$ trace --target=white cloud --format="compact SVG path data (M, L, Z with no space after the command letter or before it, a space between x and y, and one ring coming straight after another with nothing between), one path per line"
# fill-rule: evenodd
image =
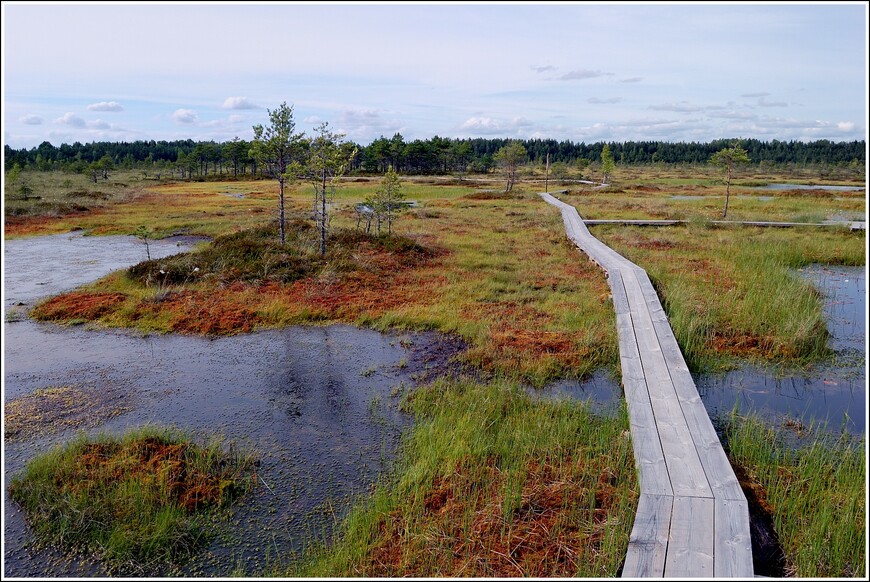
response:
M316 125L322 123L322 119L318 116L314 115L310 116L307 116L307 117L303 119L303 123L308 124Z
M379 114L377 111L368 109L350 109L342 112L342 119L344 123L354 123L371 122L379 119Z
M87 127L90 129L99 129L103 130L110 129L111 125L105 121L99 120L94 120L96 121L87 122Z
M623 83L638 83L642 81L644 79L641 77L632 77L628 78L622 79L618 82Z
M460 129L478 131L482 133L496 133L501 131L502 129L501 123L497 120L487 117L471 117L461 124Z
M743 111L727 110L725 111L710 113L710 117L723 119L736 120L752 120L758 117L756 114L748 111Z
M222 108L227 109L240 110L255 109L259 109L262 107L252 102L246 97L227 97L223 103Z
M601 98L593 97L588 99L587 98L587 102L591 104L615 104L621 102L623 98L617 97Z
M554 66L550 65L538 66L532 65L530 68L537 73L543 73L549 71L555 70L557 68Z
M100 102L87 105L87 110L91 111L112 112L119 112L125 109L118 103L114 101L109 102Z
M199 124L201 127L214 128L228 128L237 125L245 119L245 116L234 114L224 118L203 122Z
M613 133L612 129L608 124L600 123L595 123L594 125L579 128L576 130L574 139L581 141L595 141L601 139L609 139L613 137Z
M360 109L346 109L342 112L338 122L341 126L339 129L348 139L361 142L374 139L380 135L387 135L402 131L406 128L400 121L383 117L380 111L376 110L358 108ZM323 121L319 121L314 125L318 125Z
M82 128L86 126L85 120L72 112L67 112L61 117L56 119L54 123L59 124L69 125L75 127Z
M582 80L605 76L612 76L614 73L609 73L598 70L579 69L567 73L558 77L561 80Z
M195 111L188 109L177 109L172 115L172 117L176 122L186 124L191 124L196 122L198 118L197 114Z
M848 131L853 131L855 127L855 123L851 121L846 122L837 122L837 129L841 131L850 132Z
M33 114L29 114L20 118L19 121L24 124L29 125L41 125L44 121L42 117Z
M786 107L789 105L784 102L770 102L763 98L758 99L757 104L762 107Z
M459 126L459 129L468 132L493 135L525 135L530 133L527 129L535 126L534 122L523 117L515 117L508 121L485 116L476 116L468 119Z
M692 105L686 101L681 101L676 103L670 103L658 105L652 105L648 106L648 109L659 111L666 111L684 113L690 113L702 111L704 108L696 105Z

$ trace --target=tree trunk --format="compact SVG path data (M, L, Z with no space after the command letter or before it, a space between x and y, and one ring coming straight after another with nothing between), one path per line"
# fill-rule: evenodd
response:
M279 180L279 228L281 245L285 245L285 222L284 199L284 180L282 176Z
M549 173L550 164L549 163L549 152L547 152L546 160L545 181L545 192L548 193Z
M728 207L730 195L730 186L732 175L731 168L729 167L727 172L726 187L726 199L723 211L723 218L725 218L727 214Z
M321 196L320 241L320 248L321 256L325 256L326 248L326 171L323 172L321 186Z

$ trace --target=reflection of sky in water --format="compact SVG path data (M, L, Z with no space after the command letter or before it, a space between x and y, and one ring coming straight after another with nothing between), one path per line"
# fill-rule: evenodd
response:
M83 236L81 232L60 234L4 241L4 309L18 303L32 304L38 298L59 293L93 281L118 269L146 260L146 247L142 241L132 236ZM149 241L150 256L155 259L186 251L191 247L192 239L168 239Z
M777 378L773 372L750 366L746 366L723 375L711 376L695 376L698 390L711 416L727 413L736 406L743 412L752 410L764 415L787 415L805 421L827 422L830 429L837 430L844 428L852 433L864 433L866 421L866 283L865 267L846 267L814 266L801 270L800 275L818 287L826 299L824 308L831 337L830 346L836 353L835 362L817 366L805 374L792 374Z
M585 402L594 413L613 416L618 412L624 394L618 380L608 373L600 370L583 380L563 380L555 382L541 389L528 388L527 392L533 399L556 400L575 400Z

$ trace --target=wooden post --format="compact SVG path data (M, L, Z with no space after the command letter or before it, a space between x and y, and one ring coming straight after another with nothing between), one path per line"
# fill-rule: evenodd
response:
M545 182L545 192L548 193L548 188L549 166L549 152L547 152L546 161Z

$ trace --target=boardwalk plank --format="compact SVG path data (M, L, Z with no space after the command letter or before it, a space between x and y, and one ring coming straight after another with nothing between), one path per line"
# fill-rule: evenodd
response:
M630 326L630 309L621 274L617 269L613 273L609 274L608 281L611 290L611 294L617 316L623 315L628 317ZM631 330L631 336L633 337L633 330Z
M669 324L666 319L654 322L675 390L687 424L691 432L714 497L728 499L745 499L741 488L708 415Z
M632 309L632 317L647 386L672 484L675 495L713 496L691 434L677 396L651 320L645 309L637 307L645 304L633 273L623 273L625 287Z
M716 534L714 545L714 575L718 577L749 578L753 577L753 569L749 521L748 506L745 500L716 499L715 504L715 511L714 515Z
M641 490L642 494L674 495L667 469L641 361L635 339L632 323L624 290L621 286L621 276L617 273L614 278L613 292L616 299L614 303L625 307L624 311L617 310L617 326L620 348L620 356L624 388L628 407L634 453L639 476Z
M714 576L714 544L713 537L715 500L693 497L676 497L674 501L664 577L697 578Z
M622 576L631 578L644 577L663 577L665 569L665 561L668 545L671 512L673 504L673 498L669 496L645 495L640 498L628 546L628 550L623 568Z

